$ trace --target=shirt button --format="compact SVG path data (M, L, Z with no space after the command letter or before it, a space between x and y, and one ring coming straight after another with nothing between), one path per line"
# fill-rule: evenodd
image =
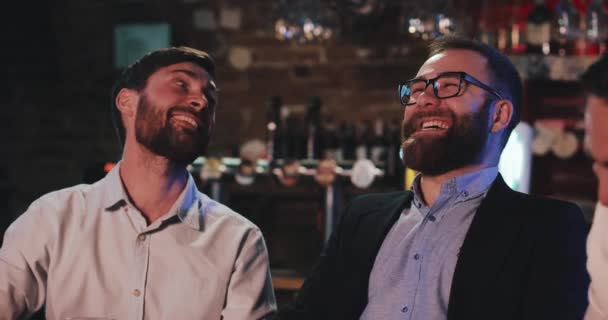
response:
M406 306L404 306L401 310L402 313L404 313L408 312L409 308Z
M419 260L420 258L420 256L417 252L414 256L415 261L416 260Z
M138 240L142 242L145 241L146 237L146 235L142 234L140 234L137 238Z
M138 297L142 294L141 293L138 289L134 289L132 294L134 295L132 296Z
M466 191L462 191L461 195L464 197L468 197L469 193L465 190Z
M434 215L430 215L428 218L428 220L430 220L432 222L436 221L436 219Z

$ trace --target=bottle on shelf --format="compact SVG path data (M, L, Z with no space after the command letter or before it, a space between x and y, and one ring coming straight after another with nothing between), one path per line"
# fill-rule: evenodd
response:
M355 126L351 123L346 121L342 121L339 127L338 140L339 138L339 146L337 158L344 160L351 161L356 159L356 144L357 142Z
M370 148L369 152L370 158L376 165L381 163L385 164L386 160L387 142L385 139L385 127L383 119L375 119L373 127L373 136L370 142Z
M573 0L573 5L577 11L579 16L579 20L578 31L577 36L574 42L573 51L573 55L585 55L587 51L587 38L586 34L587 30L587 16L589 5L589 0Z
M318 96L313 96L308 100L306 114L306 121L307 125L306 132L306 159L320 159L322 154L321 146L320 145L321 139L320 128L321 106L321 100Z
M267 151L267 160L273 163L277 159L285 157L286 152L286 148L284 147L283 132L284 127L282 121L281 114L282 102L280 96L271 96L267 102L266 125L267 137L266 141Z
M497 11L490 1L482 1L479 21L478 25L479 33L479 39L480 41L493 47L498 47L498 27L496 23L496 11Z
M526 52L526 36L527 18L533 7L532 2L525 0L514 0L511 5L508 5L506 10L510 15L510 22L508 23L510 27L508 36L509 38L508 52L512 54L522 54Z
M339 151L339 143L340 139L339 135L340 133L334 120L332 116L328 116L325 120L322 127L321 136L321 148L323 151L323 159L332 159L336 161L341 161L343 160L342 156Z
M553 14L545 4L543 0L535 0L533 8L528 15L526 31L527 49L527 53L538 54L542 54L546 55L550 53L551 27L551 23L553 19Z
M586 12L586 48L585 55L598 55L601 49L605 44L608 34L608 14L602 0L591 0Z
M554 11L554 17L552 25L552 41L551 48L552 53L561 56L573 55L576 41L579 36L580 15L571 0L560 0L556 5Z
M365 159L369 159L370 154L369 154L371 142L372 138L373 138L371 122L369 120L365 120L357 123L357 134L356 151L355 160Z

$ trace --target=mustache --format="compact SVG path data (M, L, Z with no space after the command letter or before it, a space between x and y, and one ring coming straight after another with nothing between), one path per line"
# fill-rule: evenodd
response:
M171 116L175 113L179 112L180 113L188 113L190 114L197 119L201 120L202 122L202 113L198 113L193 110L192 108L183 106L172 106L174 107L170 107L167 113L167 116Z

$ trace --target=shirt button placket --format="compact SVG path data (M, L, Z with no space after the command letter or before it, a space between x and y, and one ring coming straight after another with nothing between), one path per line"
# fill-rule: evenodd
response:
M132 304L135 309L136 319L143 319L143 310L144 302L143 289L144 291L147 275L149 252L149 236L142 233L136 237L135 254L135 267L134 286L132 292L133 300Z

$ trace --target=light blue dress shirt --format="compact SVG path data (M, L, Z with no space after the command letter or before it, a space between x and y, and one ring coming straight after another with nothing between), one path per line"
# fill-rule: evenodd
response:
M395 319L435 320L446 319L451 285L459 251L476 211L498 173L497 167L490 167L450 179L442 185L439 197L432 207L428 207L421 201L420 176L416 177L412 189L414 195L411 207L404 209L398 220L392 227L383 242L375 261L369 280L368 303L361 317L366 320L377 319L390 320Z

